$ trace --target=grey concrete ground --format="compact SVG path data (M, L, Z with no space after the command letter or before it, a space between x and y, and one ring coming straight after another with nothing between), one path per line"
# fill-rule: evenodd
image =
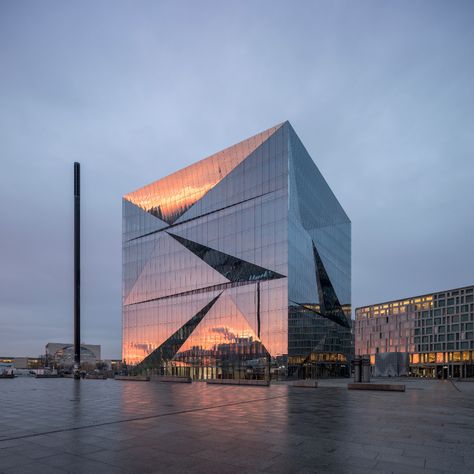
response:
M279 383L270 387L209 386L203 383L176 384L90 380L16 378L12 380L0 380L0 473L102 473L204 472L215 473L238 472L405 472L474 472L474 383L452 383L448 381L406 380L407 391L403 393L352 391L346 390L347 380L322 380L318 389L296 388Z

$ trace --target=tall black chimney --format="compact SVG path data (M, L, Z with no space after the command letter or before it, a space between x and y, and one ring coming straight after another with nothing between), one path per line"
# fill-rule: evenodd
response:
M74 370L75 378L79 378L80 362L80 306L80 163L76 162L74 164Z

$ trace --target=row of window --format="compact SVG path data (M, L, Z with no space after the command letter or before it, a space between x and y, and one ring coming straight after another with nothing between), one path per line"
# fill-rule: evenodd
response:
M467 294L473 294L474 292L474 287L471 287L467 288L463 288L456 290L448 291L445 293L438 293L434 295L435 300L437 298L439 299L451 296L456 296L460 294L462 295Z
M466 330L468 331L473 329L474 322L468 322L459 324L458 322L446 325L442 325L431 327L421 327L415 328L414 335L423 335L438 334L454 332L462 331Z
M469 332L464 332L452 334L446 334L448 335L443 334L433 335L415 336L414 339L415 344L421 343L436 342L443 342L447 341L452 342L462 340L469 340L473 339L473 332L471 331Z
M432 352L420 354L416 353L410 355L410 363L416 364L421 363L438 363L459 362L463 361L464 362L474 361L474 352L465 351L461 352Z
M453 306L466 303L472 303L474 300L474 295L467 295L464 297L449 298L446 300L439 300L435 303L435 307L438 308L448 306Z
M426 318L434 316L440 316L448 314L463 313L469 312L474 312L474 304L464 304L462 305L453 306L445 308L439 308L429 311L422 311L417 314L420 317Z
M435 307L439 308L447 306L451 306L474 302L474 288L465 288L467 289L455 290L451 292L437 294L426 297L418 297L406 300L401 300L389 303L383 303L376 305L356 309L356 319L371 317L384 316L388 314L398 314L415 310L428 309L431 307L431 301L434 297L435 303Z
M474 341L463 341L459 342L435 343L429 344L425 344L417 345L417 350L421 352L425 352L443 350L457 350L474 349Z
M420 328L434 325L437 326L462 322L467 322L474 321L474 314L470 315L466 313L467 314L456 315L444 317L439 317L431 318L424 320L417 320L414 327Z

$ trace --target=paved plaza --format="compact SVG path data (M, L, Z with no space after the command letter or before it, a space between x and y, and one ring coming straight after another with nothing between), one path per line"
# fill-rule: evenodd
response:
M406 393L350 391L346 388L348 380L323 380L318 389L296 388L281 383L266 387L217 386L203 383L183 384L119 381L17 378L13 380L0 380L1 405L0 412L0 473L99 473L205 472L210 473L243 472L405 472L474 472L474 383L409 379Z

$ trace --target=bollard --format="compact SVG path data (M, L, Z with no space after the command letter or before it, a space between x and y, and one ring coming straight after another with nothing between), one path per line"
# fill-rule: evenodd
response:
M352 362L354 369L354 382L357 383L361 382L361 359L357 357L355 358L354 358Z
M366 383L370 382L370 359L368 358L362 358L361 363L361 382Z

